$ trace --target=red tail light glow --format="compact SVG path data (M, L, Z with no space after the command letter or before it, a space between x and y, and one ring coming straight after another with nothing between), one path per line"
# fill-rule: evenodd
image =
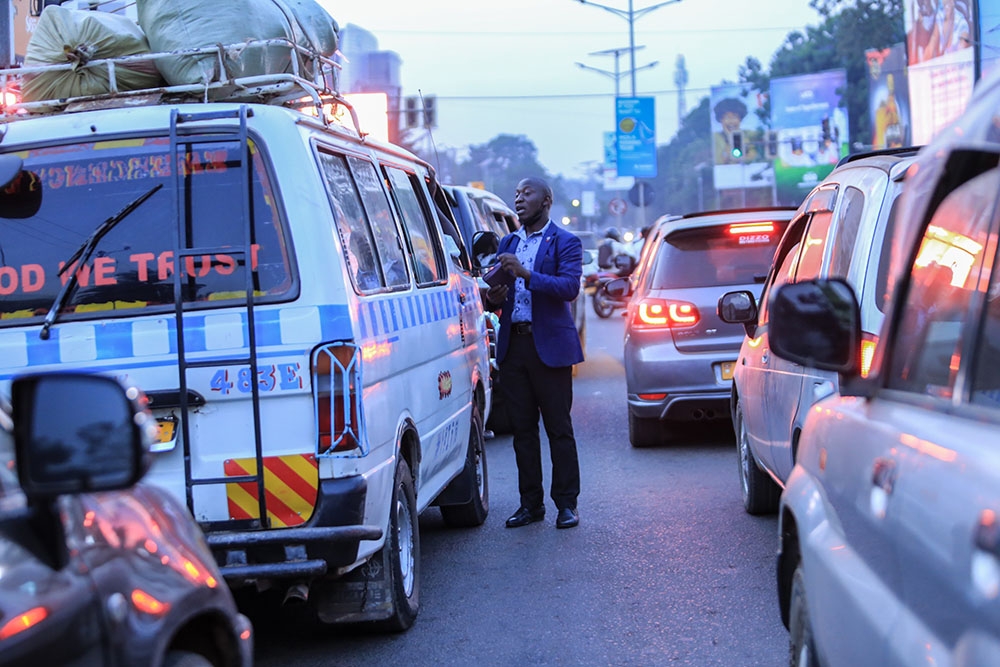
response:
M136 609L149 615L158 616L165 614L170 608L169 603L163 602L141 589L135 588L131 594L131 601Z
M331 344L322 346L313 353L313 386L318 435L318 453L351 451L361 446L360 395L360 365L363 358L357 346L350 344Z
M773 222L756 222L752 223L736 223L729 225L728 232L733 235L754 234L768 234L774 231L775 227Z
M646 298L639 301L636 305L632 322L633 328L671 328L692 326L698 322L700 317L696 306L688 302L670 301L652 298Z
M36 607L27 611L12 618L0 627L0 641L5 640L15 635L36 625L48 617L48 610L44 607Z

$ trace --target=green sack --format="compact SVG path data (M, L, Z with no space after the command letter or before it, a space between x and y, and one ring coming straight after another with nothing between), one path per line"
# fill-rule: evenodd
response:
M55 5L48 5L43 11L27 46L24 65L28 67L43 65L75 63L79 65L73 69L24 76L22 95L25 102L110 93L110 83L107 66L84 67L91 60L135 55L149 52L149 45L140 27L126 16L107 13L68 9ZM116 66L115 73L118 90L134 90L161 86L163 82L151 61L139 61L128 66Z
M250 39L267 39L282 38L293 40L293 29L283 10L272 0L227 0L223 2L206 2L202 0L137 0L138 23L146 33L150 47L156 53L213 46L239 44ZM218 72L218 57L214 55L197 56L187 55L156 60L156 66L170 85L198 84L227 79L286 72L290 71L291 55L289 47L283 45L265 46L248 45L243 48L231 49L224 59L225 73Z

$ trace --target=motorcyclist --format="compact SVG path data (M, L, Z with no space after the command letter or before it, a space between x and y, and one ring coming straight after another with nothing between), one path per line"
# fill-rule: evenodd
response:
M605 238L598 250L598 266L603 269L615 269L614 258L623 254L631 254L628 250L627 246L623 243L621 234L617 228L613 227L609 227L605 232Z

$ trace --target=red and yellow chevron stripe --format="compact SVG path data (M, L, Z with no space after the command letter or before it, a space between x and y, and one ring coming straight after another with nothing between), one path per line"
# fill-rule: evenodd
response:
M272 457L264 457L264 481L266 504L271 527L279 528L299 525L310 519L316 501L318 481L317 463L314 454L304 454ZM249 482L226 484L230 518L235 520L260 518L256 483ZM256 474L256 458L228 459L224 462L224 473L226 477Z

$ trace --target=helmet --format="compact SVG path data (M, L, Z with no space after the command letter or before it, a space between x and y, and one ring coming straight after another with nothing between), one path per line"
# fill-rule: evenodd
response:
M616 241L621 242L621 235L618 229L614 227L611 227L606 230L605 234L605 238L612 239Z

